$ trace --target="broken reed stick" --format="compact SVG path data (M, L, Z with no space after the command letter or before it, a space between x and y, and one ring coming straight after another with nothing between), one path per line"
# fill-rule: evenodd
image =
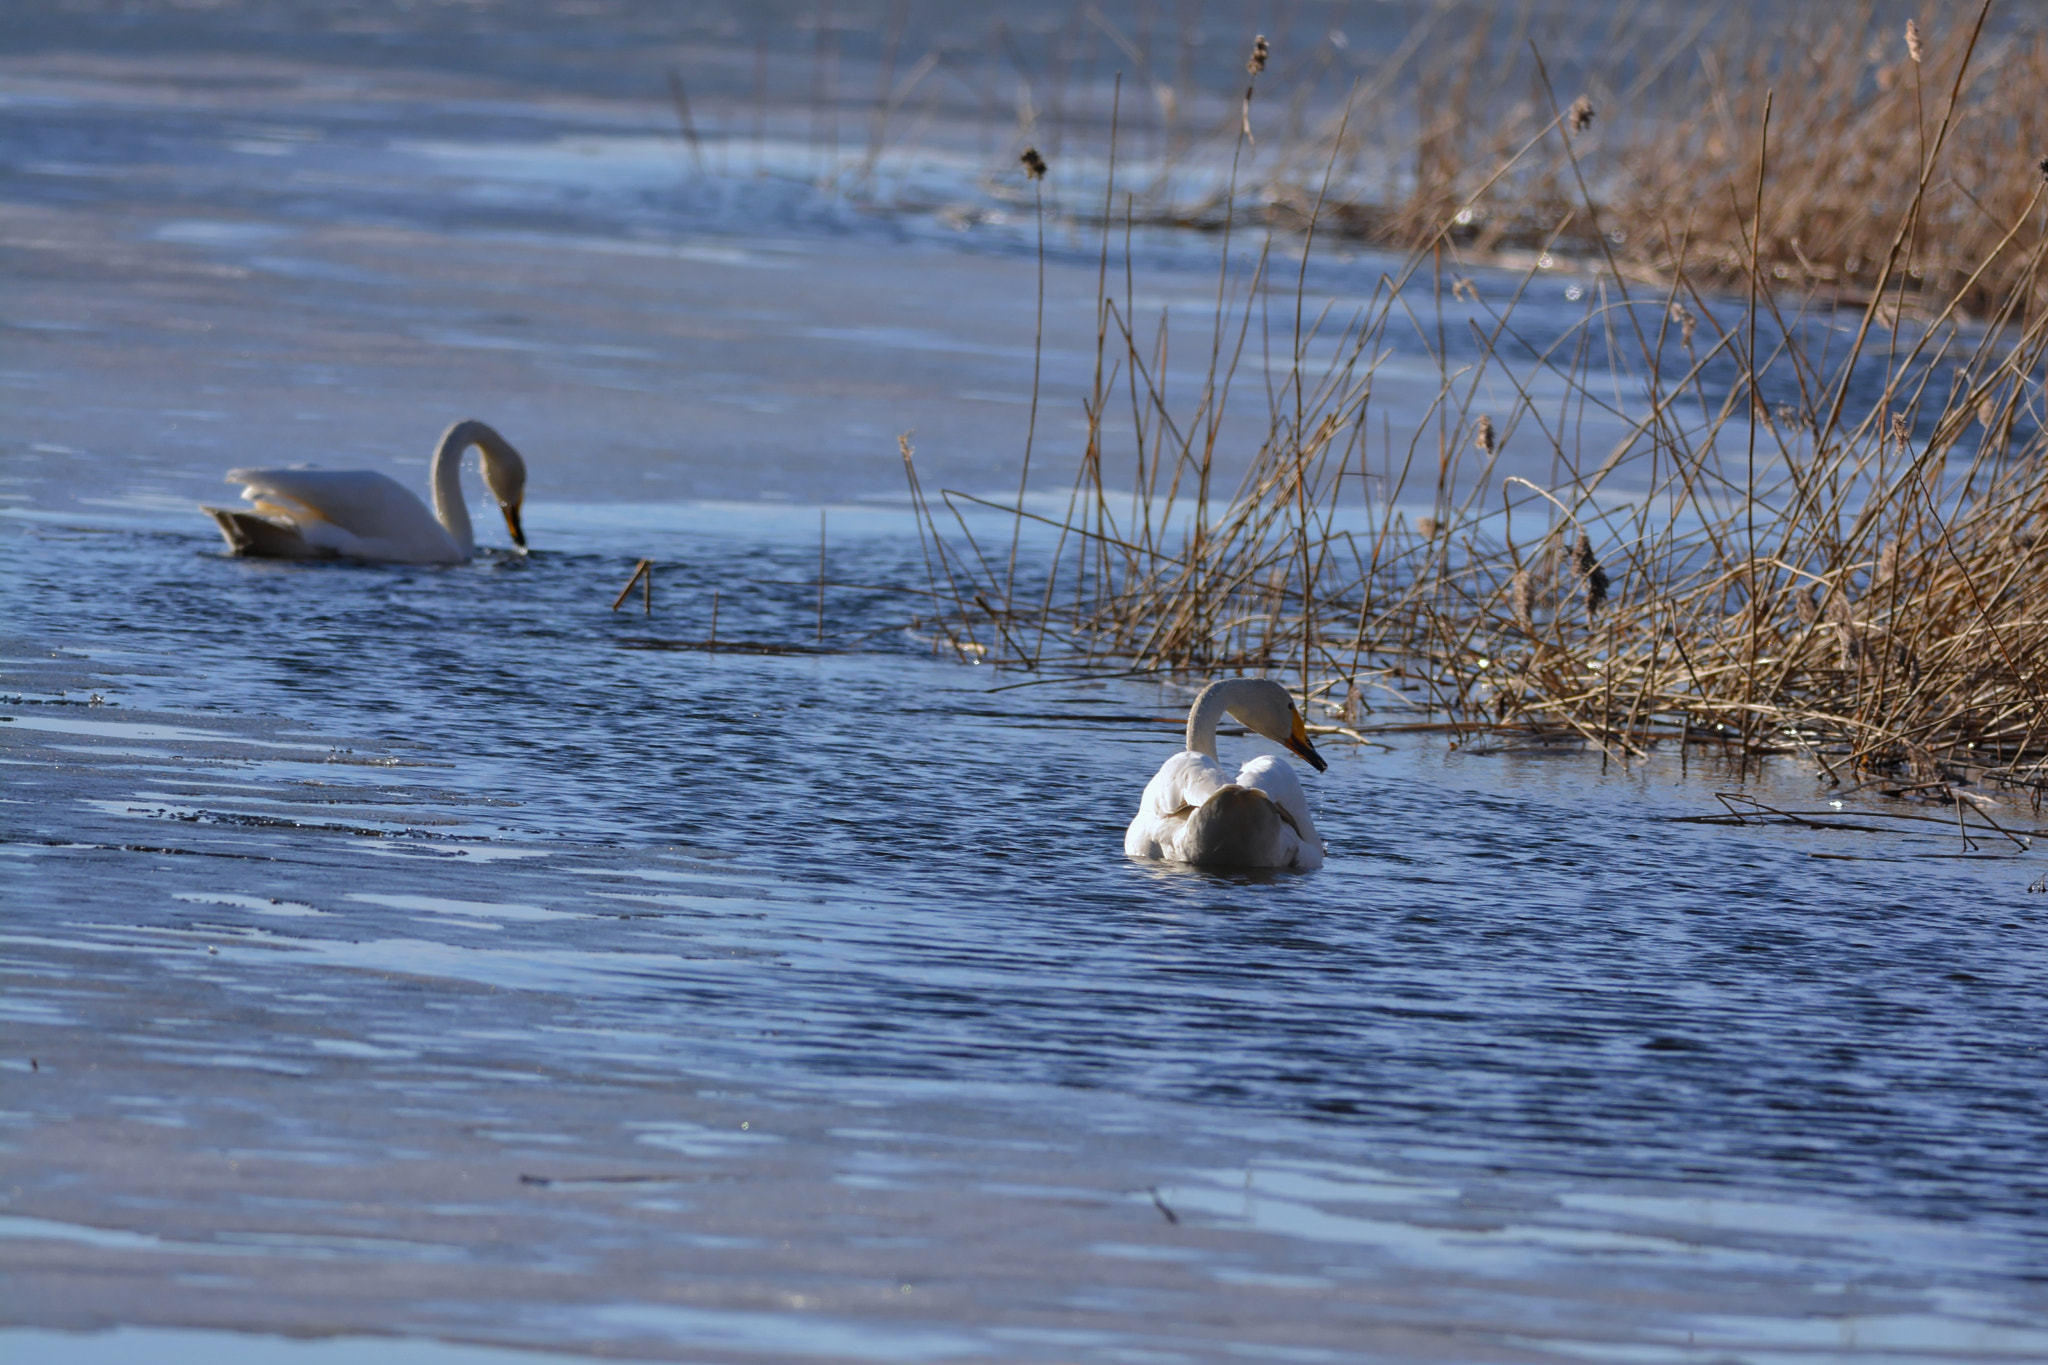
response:
M632 574L611 605L611 610L616 612L630 594L637 582L643 589L643 615L651 615L652 572L654 561L644 558L637 561Z
M682 133L689 147L696 172L701 175L704 169L700 143L680 73L677 67L670 65L667 70L667 80L672 103L676 109Z
M827 513L821 507L820 516L820 533L817 590L817 609L816 638L818 643L822 644L824 640L824 627Z

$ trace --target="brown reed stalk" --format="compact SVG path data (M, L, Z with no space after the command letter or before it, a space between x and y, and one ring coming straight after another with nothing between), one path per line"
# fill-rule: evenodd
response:
M1045 270L1043 183L1048 166L1034 147L1027 147L1019 159L1033 185L1037 256L1037 274L1032 375L1029 414L1017 496L1020 511L1027 490L1034 442L1040 388L1044 325L1044 292ZM1005 601L1014 595L1016 563L1021 532L1021 521L1013 534L1004 591Z
M1715 293L1716 257L1691 272L1695 222L1663 235L1676 273L1648 300L1632 295L1624 252L1597 250L1610 279L1557 337L1532 334L1522 298L1548 274L1538 260L1504 301L1470 288L1469 357L1451 366L1443 279L1468 280L1453 208L1355 313L1308 308L1306 258L1329 217L1319 195L1304 212L1291 349L1264 355L1265 437L1248 448L1226 442L1224 411L1262 293L1264 254L1239 305L1227 255L1220 270L1206 377L1187 411L1170 401L1166 323L1146 346L1131 319L1133 197L1127 194L1124 297L1109 297L1106 192L1095 377L1084 403L1089 428L1064 515L1045 518L1016 507L1011 560L998 577L954 507L963 552L948 551L906 455L934 601L966 637L971 617L997 622L996 659L1034 669L1116 671L1299 668L1303 695L1356 729L1380 689L1452 735L1565 734L1631 759L1659 742L1811 756L1837 781L1868 771L1999 774L2039 796L2048 780L2048 411L2026 386L2048 352L2047 240L2024 237L2042 192L2031 179L1993 246L1907 336L1843 354L1811 349L1834 302L1806 280L1787 306L1773 261L1778 223L1805 190L1784 184L1776 98L1765 92L1732 234L1747 278L1738 297ZM1555 103L1541 135L1565 131L1556 170L1577 201L1558 203L1546 245L1609 214L1581 160L1598 140ZM1891 238L1903 262L1951 142L1969 45L1944 68L1952 93L1923 160L1906 172ZM1422 348L1438 381L1396 428L1384 407L1375 471L1369 420L1379 363L1400 346ZM1114 454L1103 419L1121 364L1131 409L1129 528L1109 513ZM1051 562L1020 569L1015 540L1027 518L1059 532ZM1548 448L1555 473L1543 488L1497 466L1511 438L1523 461ZM1548 527L1532 546L1510 533L1519 494L1549 504ZM1977 335L1960 333L1953 318L1977 297L1995 298ZM1482 377L1513 396L1507 408L1475 412ZM1322 166L1331 179L1351 132L1338 119ZM1432 506L1426 528L1403 510L1410 486ZM1430 284L1437 308L1419 314L1403 291ZM1427 477L1416 459L1433 430L1439 458ZM1800 400L1786 413L1765 398L1783 385ZM1236 468L1236 492L1218 501L1214 487ZM1508 148L1516 165L1536 151L1527 138ZM1184 476L1196 495L1192 514L1177 498ZM1876 303L1854 305L1867 336Z

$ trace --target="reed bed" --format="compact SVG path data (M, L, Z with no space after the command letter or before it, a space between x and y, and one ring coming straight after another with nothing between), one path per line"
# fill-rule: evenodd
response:
M930 0L828 4L780 36L754 18L756 57L667 68L668 93L693 167L762 149L771 79L785 87L776 104L808 106L806 173L858 197L974 221L988 206L936 201L883 167L924 144L986 154L988 194L1028 213L1039 196L1012 173L1015 151L1030 144L1069 169L1045 200L1070 225L1098 218L1103 197L1081 168L1102 142L1121 72L1122 192L1110 217L1147 223L1213 227L1256 220L1406 250L1445 238L1469 254L1544 252L1601 261L1639 280L1742 286L1753 264L1787 288L1824 287L1855 303L1889 290L1888 308L1938 307L1957 295L1979 313L2012 290L2025 259L1994 250L2032 192L2026 171L2048 151L2048 34L2021 0L1921 0L1909 38L1898 7L1873 1L1432 0L1370 8L1282 7L1255 104L1219 73L1243 61L1242 13L1226 3L1073 3L973 18ZM1773 193L1759 203L1752 175L1768 136ZM1892 236L1910 202L1915 220L1894 268ZM1563 117L1570 139L1541 136Z
M1632 155L1590 135L1624 100L1543 101L1538 122L1459 134L1504 149L1488 173L1452 173L1405 213L1410 250L1362 296L1312 297L1309 261L1351 210L1334 195L1352 146L1351 116L1333 122L1299 213L1242 221L1234 206L1275 72L1251 55L1222 212L1220 261L1203 369L1189 383L1167 355L1167 322L1139 316L1127 238L1139 200L1111 174L1102 187L1096 362L1075 476L1058 490L1019 488L1008 545L975 537L967 513L997 505L954 490L927 491L904 444L941 649L1050 677L1274 672L1297 687L1326 732L1442 728L1459 744L1576 740L1624 756L1668 742L1722 745L1740 755L1804 753L1843 782L1883 774L1899 791L1976 779L2048 791L2048 441L2041 380L2048 330L2042 173L2027 159L1987 165L1965 96L1980 63L2021 61L2017 44L1987 57L1978 10L1957 27L1916 37L1927 121L1851 168L1859 208L1836 234L1870 262L1852 292L1820 270L1782 268L1784 251L1813 255L1826 209L1807 104L1853 80L1822 63L1793 100L1761 70L1720 77L1719 155L1669 169L1654 273L1622 255L1608 213ZM1562 167L1555 201L1517 200L1547 232L1521 276L1469 274L1490 197L1528 166ZM1576 231L1601 262L1569 312L1530 301L1557 288L1553 250ZM1967 242L1943 235L1955 189L1995 216L1996 232ZM1265 433L1252 450L1236 443L1248 393ZM1437 379L1417 389L1418 356Z
M2020 281L2026 260L1996 250L2033 192L2028 171L2048 149L2048 35L2037 25L2003 24L1982 0L1934 0L1908 28L1880 26L1873 3L1675 8L1657 3L1618 6L1599 36L1574 35L1600 54L1554 73L1527 18L1483 3L1432 8L1417 25L1415 54L1366 76L1324 189L1325 145L1277 148L1254 186L1266 213L1299 222L1316 212L1324 232L1404 248L1432 240L1452 216L1448 236L1470 252L1541 249L1606 261L1640 279L1742 285L1753 265L1787 287L1821 286L1857 302L1890 288L1893 306L1940 305L1959 295L1970 310L1990 308ZM1573 136L1549 141L1536 155L1515 154L1562 113ZM1772 193L1758 201L1753 175L1768 138ZM1903 261L1891 269L1892 237L1912 206ZM1214 197L1181 216L1196 221L1221 209ZM1326 114L1325 139L1343 114Z

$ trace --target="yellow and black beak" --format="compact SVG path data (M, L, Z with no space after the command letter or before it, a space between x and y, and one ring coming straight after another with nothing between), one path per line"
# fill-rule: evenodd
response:
M1284 741L1285 746L1309 763L1318 772L1326 771L1327 763L1314 747L1308 736L1301 714L1297 711L1292 713L1292 734Z
M523 550L527 548L521 521L521 507L518 502L500 504L511 537L515 545Z

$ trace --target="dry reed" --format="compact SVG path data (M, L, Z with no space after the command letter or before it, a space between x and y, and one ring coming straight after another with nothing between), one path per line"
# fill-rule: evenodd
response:
M1798 95L1771 96L1767 67L1721 75L1707 92L1716 116L1653 135L1704 142L1662 170L1639 159L1643 141L1598 148L1590 99L1523 124L1463 134L1506 149L1490 172L1445 174L1396 215L1412 251L1362 305L1309 302L1306 266L1319 232L1357 219L1331 192L1350 145L1348 116L1328 132L1321 175L1297 216L1302 262L1291 291L1271 277L1271 243L1250 262L1223 251L1206 370L1190 403L1169 402L1164 358L1124 292L1109 289L1110 214L1104 213L1097 358L1084 450L1059 517L1003 508L1052 543L1033 568L989 563L962 518L967 494L925 495L907 442L902 445L940 634L958 656L1068 675L1272 671L1291 679L1332 729L1439 726L1458 736L1568 734L1623 755L1666 741L1724 744L1742 755L1804 752L1841 779L1864 770L1935 784L1966 776L2048 791L2048 414L2039 377L2048 346L2041 184L2027 158L1999 168L1967 91L2048 64L2040 42L1980 51L1970 25L1937 23L1909 64L1943 92L1917 137L1891 126L1825 195L1811 159L1867 124L1846 98L1874 79L1860 52L1827 28ZM1575 232L1598 245L1603 272L1559 337L1531 336L1523 293L1548 272L1532 264L1516 289L1484 291L1458 277L1460 351L1450 354L1443 274L1492 214L1473 210L1527 167L1552 167L1546 250ZM1265 439L1233 463L1222 416L1252 337L1269 347ZM1439 389L1390 401L1374 389L1395 343L1428 347ZM1651 289L1619 241L1635 232L1661 242ZM1949 241L1958 194L1996 230ZM1616 220L1616 183L1658 203ZM1500 468L1519 449L1517 468L1554 470L1543 486ZM1292 309L1292 338L1273 335L1274 298ZM1896 73L1871 117L1898 118ZM1128 428L1108 418L1120 379L1129 400ZM1901 290L1920 301L1923 321L1905 326Z
M1621 13L1586 79L1627 116L1595 125L1595 100L1583 93L1560 115L1580 146L1552 145L1501 173L1504 161L1561 114L1541 53L1532 45L1503 50L1518 33L1491 5L1447 5L1403 70L1373 73L1373 105L1336 153L1338 191L1320 211L1325 231L1404 248L1432 239L1455 212L1447 238L1476 253L1538 248L1614 264L1640 280L1741 284L1753 264L1787 287L1820 286L1859 304L1890 289L1896 307L1938 308L1960 295L1965 309L1983 312L2026 273L2025 258L1996 250L2036 188L2022 170L2048 149L2048 35L2023 26L1987 41L1977 0L1935 0L1927 23L1882 35L1869 4L1728 10L1672 38L1672 10L1652 2ZM1268 212L1297 220L1312 212L1326 149L1306 146L1280 157L1260 182ZM1772 197L1760 205L1745 180L1760 156L1765 96L1772 98ZM1578 164L1597 146L1600 173L1580 186ZM1892 241L1909 203L1916 208L1902 241ZM1166 211L1198 221L1213 205Z
M1754 266L1785 287L1832 290L1854 305L1890 291L1892 309L1938 308L1954 297L1979 314L2008 294L2025 263L1995 247L2031 195L2025 168L2048 152L2048 35L2018 0L2000 0L2003 23L1985 28L1978 0L1930 0L1903 33L1872 0L1711 6L1632 0L1599 7L1597 26L1571 6L1463 0L1416 5L1412 29L1390 46L1380 24L1314 6L1251 42L1197 7L1041 7L1028 24L996 17L977 27L945 7L894 0L880 25L823 4L810 43L809 138L823 181L860 195L918 194L876 172L882 158L926 130L977 120L991 139L1000 95L1015 85L1017 140L989 164L988 191L1023 207L1034 201L1001 163L1028 141L1059 163L1065 140L1097 134L1108 121L1112 70L1130 73L1148 97L1125 114L1132 221L1218 227L1243 213L1404 250L1439 241L1468 255L1523 251L1596 261L1641 280L1741 287ZM758 159L768 94L765 35L748 85L725 71L670 72L669 95L698 169L725 90L727 140L749 106ZM839 123L862 109L841 78L842 45L865 34L876 73L864 148L842 160ZM1259 129L1256 154L1225 189L1207 171L1252 143L1253 85L1274 126ZM1773 96L1771 198L1753 197L1766 94ZM1194 71L1219 69L1225 51L1246 80L1202 88ZM1099 201L1082 194L1057 211L1085 222ZM1371 43L1328 26L1331 17L1376 31ZM1893 241L1906 202L1919 207L1902 240ZM918 41L930 46L897 77Z

